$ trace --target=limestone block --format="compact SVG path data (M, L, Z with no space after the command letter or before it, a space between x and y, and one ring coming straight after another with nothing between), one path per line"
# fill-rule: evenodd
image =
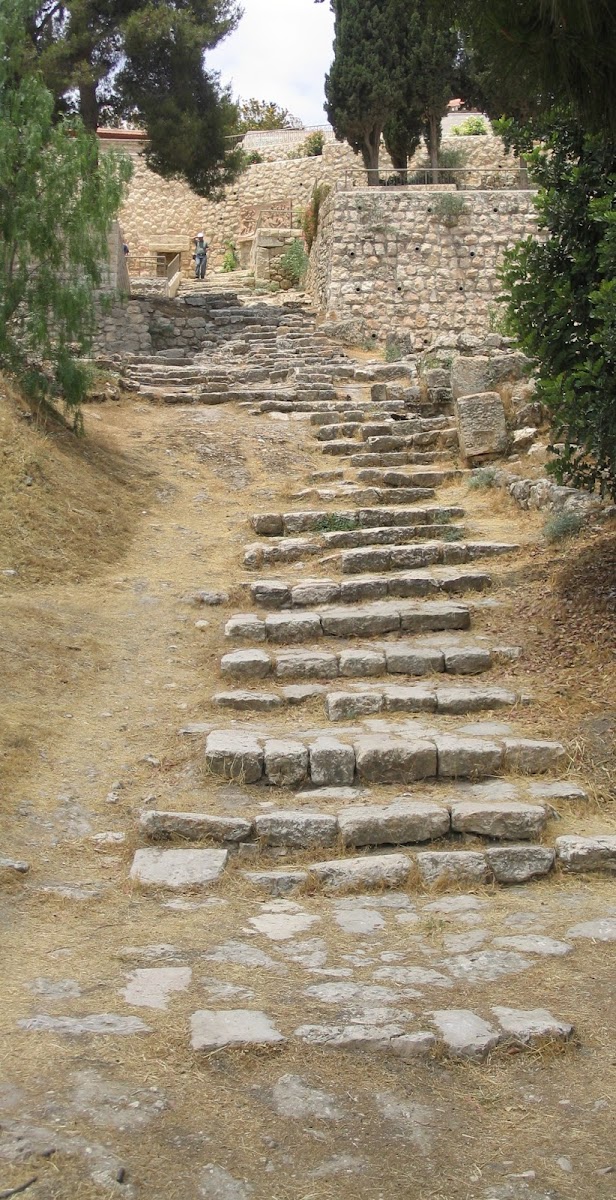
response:
M358 777L364 782L403 783L435 776L437 768L437 755L435 743L426 739L400 739L391 737L366 735L358 738L354 744Z
M483 853L471 851L419 851L416 856L416 863L422 883L430 887L446 882L461 883L486 882L489 876L486 858Z
M332 608L320 611L322 630L326 635L338 637L367 637L381 635L399 629L400 625L400 615L398 611L387 606L375 604L364 608L357 608L350 610L342 608L338 609Z
M438 755L438 777L462 777L469 778L494 775L501 768L504 756L503 748L500 743L484 738L438 734L435 738Z
M291 787L303 782L308 774L308 750L302 743L288 739L272 739L265 742L264 756L265 766L265 774L269 783L275 786Z
M342 580L340 587L340 600L346 604L359 602L380 600L387 597L389 584L387 578L367 577Z
M236 640L265 641L266 637L265 623L254 614L236 614L225 623L224 634L226 638Z
M445 663L445 656L442 650L405 646L401 643L397 643L391 646L387 646L385 651L387 663L387 672L395 674L406 674L414 676L421 676L426 674L443 672Z
M251 836L253 823L241 817L228 817L190 812L177 812L154 810L144 810L139 816L139 830L148 837L154 839L164 839L175 835L187 840L209 839L222 842L239 842Z
M338 814L338 822L344 846L358 846L392 844L396 845L426 841L446 835L450 828L450 818L448 809L436 803L425 801L401 800L386 806L370 805L350 806Z
M288 585L278 580L261 580L251 585L250 590L254 603L260 606L270 608L281 608L291 603L291 592Z
M374 715L382 710L384 702L382 693L373 691L364 692L329 692L326 699L326 708L328 719L332 721L349 720L368 715Z
M321 622L317 613L275 613L268 615L265 619L265 628L266 638L270 641L278 643L290 643L308 641L322 636Z
M459 648L445 648L444 655L445 671L454 674L477 674L489 669L491 665L491 656L490 651L476 647L461 647Z
M605 870L616 871L616 835L602 835L592 837L560 836L555 841L555 846L557 859L567 870L574 871Z
M320 787L332 787L352 785L355 772L355 753L353 747L343 743L332 737L321 737L309 746L310 764L310 774L313 784Z
M369 548L371 549L350 550L342 553L340 562L342 574L356 574L373 570L389 570L391 551L387 548Z
M529 839L538 836L546 825L547 817L545 809L540 806L511 801L494 802L456 801L451 805L452 831L462 833L473 833L492 838Z
M299 650L295 651L290 650L279 653L276 658L275 673L278 678L335 678L338 674L338 660L336 655L330 652Z
M455 413L461 453L468 460L506 453L508 439L504 408L500 396L495 392L484 392L473 395L467 395L455 401Z
M486 847L485 855L488 865L497 882L503 884L521 884L533 878L547 874L552 869L556 854L551 847L536 845L507 845L509 846Z
M484 1020L470 1010L452 1008L443 1010L433 1010L430 1015L440 1034L446 1048L451 1057L463 1059L481 1059L500 1042L502 1035Z
M506 772L528 774L541 773L548 770L562 762L565 757L564 747L560 743L553 741L518 738L504 738L505 759L504 764Z
M354 650L343 650L339 656L339 672L342 677L356 677L377 676L385 671L385 653L379 651Z
M574 1028L571 1024L555 1019L549 1011L544 1009L522 1010L499 1006L494 1006L492 1010L502 1028L508 1036L525 1045L537 1043L543 1041L566 1041L572 1036Z
M357 890L366 888L395 887L402 886L407 880L412 860L405 854L388 854L384 855L332 860L313 864L310 869L310 874L330 890L336 891Z
M263 772L264 757L262 745L256 737L231 730L213 731L207 738L205 752L206 765L213 774L245 783L252 783L259 779Z
M383 705L386 712L435 712L437 707L437 696L434 690L424 685L404 686L388 685L383 690Z
M283 525L282 514L278 513L263 514L255 515L251 518L251 525L255 532L260 535L271 536L282 535L283 531Z
M336 840L338 832L337 819L333 816L326 814L287 810L274 810L255 817L255 827L258 838L267 846L281 846L291 848L302 848L312 846L332 846Z
M331 603L339 599L340 585L331 580L307 580L294 586L291 590L291 601L294 606L305 607Z
M227 1047L255 1047L265 1045L279 1044L285 1040L264 1012L253 1010L199 1010L191 1016L191 1045L193 1050L211 1051Z
M450 629L466 629L470 627L470 611L465 605L434 601L429 601L422 604L401 606L400 613L400 621L401 629L408 632L436 631Z
M297 891L303 886L308 877L308 872L300 870L282 870L248 872L244 872L244 878L260 890L272 896L281 897Z
M130 877L141 885L175 890L191 886L209 886L220 878L228 859L228 852L223 850L168 849L147 848L138 849L135 853L130 873Z
M281 708L283 702L280 696L275 693L263 692L255 692L239 690L215 693L212 697L213 703L220 707L238 711L269 712Z
M305 684L287 685L281 688L281 695L287 704L295 706L304 704L318 696L323 695L326 689L325 685L313 683L314 684Z
M461 714L503 708L512 708L518 700L518 695L514 692L501 688L494 687L490 688L438 687L436 693L438 711L456 714Z
M269 675L272 669L272 663L269 655L264 650L239 650L223 655L220 665L222 673L235 679L244 680L262 679Z

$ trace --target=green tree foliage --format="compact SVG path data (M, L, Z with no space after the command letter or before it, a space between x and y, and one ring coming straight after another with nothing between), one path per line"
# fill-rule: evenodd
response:
M117 124L122 118L144 127L147 135L146 154L149 167L166 177L183 176L199 194L209 195L232 180L240 167L240 156L225 139L232 130L238 112L227 89L221 89L218 76L204 69L204 53L218 44L237 23L240 14L233 0L88 0L39 0L31 25L31 34L45 82L55 95L58 112L78 112L90 133L104 120Z
M252 98L246 101L240 101L238 105L238 113L235 125L235 132L244 133L253 130L299 129L303 128L302 123L285 108L272 101L262 101Z
M479 99L488 112L496 117L505 114L523 119L552 107L555 102L568 101L586 127L598 132L608 129L616 134L616 89L613 82L616 60L616 19L613 0L491 0L431 0L438 13L458 22L470 39L467 81L476 90L474 95L465 94L467 99Z
M110 222L117 212L132 169L128 160L106 152L99 163L96 143L76 117L54 121L54 98L33 70L27 29L32 7L28 0L2 0L0 11L0 163L0 365L16 375L37 402L63 402L79 426L80 406L88 383L87 372L77 358L90 347L95 324L94 291L101 281L101 264L107 257L107 238Z
M397 0L330 0L335 20L334 61L325 81L326 111L338 140L346 140L356 152L361 153L370 184L377 184L380 140L384 126L389 116L396 111L399 83L396 67L398 59L392 10L398 7Z
M537 201L539 224L545 240L528 238L506 254L503 276L508 307L508 325L526 351L538 361L540 398L550 411L556 456L550 468L559 481L616 497L616 140L585 132L571 116L551 114L544 124L542 145L529 153L534 178L542 185ZM517 149L526 148L541 131L536 124L517 137ZM510 125L509 136L516 134Z

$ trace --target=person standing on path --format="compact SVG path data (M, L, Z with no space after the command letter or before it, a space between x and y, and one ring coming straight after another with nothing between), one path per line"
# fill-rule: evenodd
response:
M194 239L195 250L193 255L195 263L195 277L198 279L204 279L206 274L208 245L205 241L204 232L198 232Z

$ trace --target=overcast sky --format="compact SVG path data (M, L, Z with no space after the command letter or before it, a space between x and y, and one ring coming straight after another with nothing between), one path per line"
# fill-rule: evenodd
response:
M333 17L327 0L321 4L315 4L313 0L241 0L244 13L237 30L206 56L206 68L220 71L222 84L231 83L234 98L272 100L286 108L306 125L321 125L328 121L323 109L324 97L324 77L332 61Z

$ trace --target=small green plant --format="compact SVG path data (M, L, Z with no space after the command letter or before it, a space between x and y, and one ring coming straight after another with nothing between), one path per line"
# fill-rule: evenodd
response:
M466 152L462 146L441 149L438 156L439 168L438 177L433 180L439 184L458 184L462 182L464 178L464 172L460 169L465 166L467 158Z
M388 342L385 348L384 357L385 362L392 363L401 360L403 356L402 348L395 342Z
M488 309L488 324L489 332L493 333L497 333L503 336L508 336L508 327L506 311L498 305L490 305Z
M357 520L353 517L347 517L337 513L331 513L325 515L317 520L314 527L315 531L320 532L336 532L349 531L357 528Z
M441 536L441 540L448 542L454 542L462 540L464 534L462 529L458 526L452 526L451 528L444 530Z
M317 183L314 187L309 205L305 208L302 218L301 224L308 253L309 254L318 232L319 218L321 207L330 192L330 186L323 183Z
M324 137L323 133L319 131L315 131L307 136L302 147L304 157L314 157L322 155L324 146Z
M568 537L578 535L583 526L584 522L583 518L579 513L562 511L564 512L555 513L548 517L544 523L543 528L543 535L548 542L556 542Z
M486 489L496 486L497 475L495 467L485 467L474 470L468 481L468 487L472 489Z
M297 237L280 258L280 268L285 278L291 286L299 286L304 280L308 267L308 257L302 241Z
M222 271L227 273L235 271L240 265L236 246L232 240L227 240L225 243L225 252L222 264Z
M487 134L489 130L484 118L475 116L467 118L461 125L453 127L451 132L455 136L478 136Z
M436 197L433 204L433 212L438 222L448 227L453 227L458 224L459 219L467 210L464 199L459 195L452 193L445 193Z

